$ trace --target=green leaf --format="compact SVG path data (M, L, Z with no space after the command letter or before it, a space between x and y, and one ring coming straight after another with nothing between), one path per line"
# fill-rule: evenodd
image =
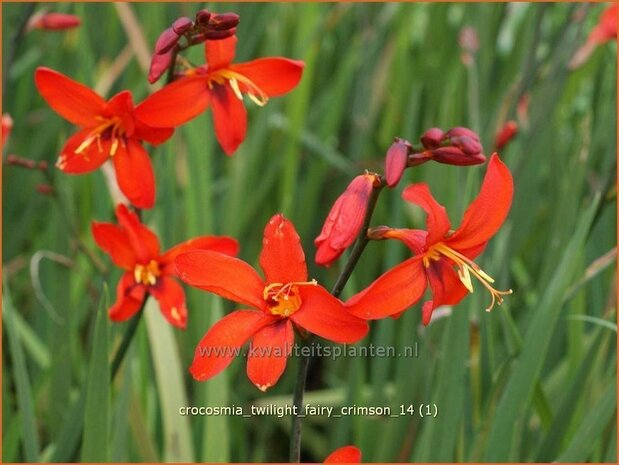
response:
M104 462L109 460L108 450L109 446L110 384L109 351L109 322L107 313L108 303L108 295L107 286L105 286L100 301L95 323L94 336L87 379L84 415L84 427L81 454L81 462Z

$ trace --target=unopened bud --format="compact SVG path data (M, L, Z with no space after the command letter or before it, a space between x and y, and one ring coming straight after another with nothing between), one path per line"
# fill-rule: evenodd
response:
M237 30L234 28L231 29L223 30L208 31L204 33L205 39L212 40L219 40L227 38L233 36Z
M178 42L179 38L179 34L176 33L172 27L170 27L163 31L158 38L155 47L155 54L164 54L170 51Z
M13 126L13 121L11 117L8 113L2 114L1 121L2 146L4 147L12 130Z
M193 26L193 22L190 18L184 17L180 17L172 23L172 28L175 33L179 35L182 35L189 31Z
M240 17L235 13L223 13L219 14L215 14L210 17L209 27L215 30L224 30L234 28L238 25L240 21Z
M499 151L517 134L518 130L518 126L516 122L512 120L510 120L500 129L496 136L495 141L495 151Z
M35 29L44 30L64 30L73 28L79 26L81 22L80 18L74 15L69 14L57 13L52 12L48 13L41 12L34 15L29 20L27 28L29 30Z
M437 162L445 164L465 166L480 164L485 162L486 158L482 153L469 154L464 152L461 148L452 146L451 146L437 148L432 151L432 159Z
M204 27L208 25L209 22L211 17L211 13L206 9L204 9L197 12L195 18L197 24Z
M444 136L444 132L439 128L429 128L421 137L421 142L424 147L428 149L436 148L436 147L440 146L442 140Z
M33 160L11 154L7 156L6 161L9 165L22 167L28 169L37 169L37 163Z
M172 48L168 52L161 54L156 54L152 56L148 77L148 81L152 84L158 80L166 71L172 64L172 60L174 55Z
M473 155L481 152L482 148L481 144L478 139L473 138L468 136L460 136L458 137L451 137L450 140L451 144L459 148L468 155Z
M391 188L395 187L399 182L407 166L410 143L402 139L396 138L395 140L388 150L386 155L385 166L385 172L387 185Z

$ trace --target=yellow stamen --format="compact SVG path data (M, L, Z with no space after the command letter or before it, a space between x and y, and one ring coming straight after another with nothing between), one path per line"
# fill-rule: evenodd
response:
M209 74L209 88L213 88L213 82L222 85L227 81L228 81L234 93L239 100L244 99L239 84L243 84L246 88L246 92L250 99L259 106L263 106L267 103L269 98L267 94L263 91L253 82L245 76L239 73L224 68L224 69L214 71Z
M302 303L298 287L301 286L316 286L317 282L314 278L310 281L306 282L275 283L270 284L264 288L263 297L266 302L271 314L284 317L288 317L297 311L300 307Z
M426 268L430 265L431 260L437 261L442 255L450 259L458 268L458 275L462 283L471 294L474 291L471 278L471 274L490 292L492 299L491 304L486 309L487 312L491 311L495 304L500 305L504 302L503 296L512 294L513 290L500 291L491 286L495 280L483 270L474 262L465 256L449 247L443 243L438 243L431 247L426 253L423 258L423 263Z
M137 264L134 269L134 276L136 283L146 285L152 285L156 284L158 278L161 274L159 267L158 262L152 259L147 265Z
M109 118L97 117L102 123L91 131L88 135L75 151L76 154L80 154L94 143L96 141L98 150L101 154L103 150L101 139L104 133L109 130L109 137L112 141L109 156L114 156L117 151L119 145L122 141L124 134L124 129L121 120L117 117Z

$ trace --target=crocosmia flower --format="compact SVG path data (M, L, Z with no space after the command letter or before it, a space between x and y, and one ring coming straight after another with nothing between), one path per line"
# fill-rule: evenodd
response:
M362 455L361 451L355 446L350 445L339 448L333 452L325 459L324 463L360 463Z
M304 62L278 57L257 59L249 62L236 64L232 63L234 58L237 38L233 36L220 40L206 40L205 47L206 65L186 71L186 76L164 87L147 98L137 111L138 117L147 124L156 127L176 127L194 118L206 110L210 106L212 107L216 138L227 155L233 154L245 138L247 126L247 117L243 99L244 93L259 106L265 105L270 97L280 96L292 90L300 80L304 66Z
M451 224L444 208L436 201L425 183L411 185L402 192L404 199L423 208L427 215L427 230L395 229L384 227L377 228L368 234L373 239L397 239L405 243L413 253L413 257L396 266L382 275L367 288L351 298L346 304L352 313L365 319L376 319L395 315L405 310L421 298L429 282L433 298L424 303L422 310L422 322L427 325L430 321L433 310L442 305L456 305L469 292L474 292L473 283L476 279L491 294L491 302L486 310L490 311L495 303L502 304L504 294L511 294L511 290L501 291L493 287L494 280L473 261L484 249L488 241L499 229L505 220L510 209L513 193L513 183L510 171L495 153L491 158L479 195L466 210L460 228L451 232Z
M109 254L113 262L119 267L126 270L117 287L117 300L109 310L110 319L114 321L123 321L132 317L140 308L148 293L158 300L162 314L172 325L182 328L186 327L187 315L184 290L174 278L173 261L178 254L195 249L216 251L223 254L236 255L238 251L238 244L234 239L222 236L203 236L181 243L162 253L157 236L139 220L138 216L121 203L115 211L119 224L92 222L92 232L95 240L99 247Z
M320 234L315 240L317 250L315 258L316 263L323 266L330 266L355 240L362 228L370 197L375 185L379 183L378 175L368 173L354 178L343 193L335 202L326 219Z
M175 261L178 276L189 285L217 294L251 309L237 310L226 316L214 325L199 342L190 371L197 381L206 381L220 372L230 364L241 348L249 339L253 342L248 355L247 374L251 381L260 389L264 391L276 383L284 371L294 340L294 327L303 333L307 331L329 340L340 343L353 343L364 337L368 330L367 322L350 315L345 309L342 303L314 280L309 280L304 253L297 233L292 223L280 215L275 215L266 226L259 262L264 274L264 279L246 262L223 254L209 251L193 251L178 255Z
M80 130L69 138L62 150L56 165L62 171L69 174L80 174L92 171L99 167L108 159L112 160L120 189L133 205L140 208L152 208L155 198L155 182L153 170L149 156L142 144L142 140L155 145L162 143L172 135L173 129L169 127L152 128L135 118L135 110L130 91L122 91L107 101L87 87L51 69L41 67L36 70L35 81L38 90L53 110L70 122L80 127Z

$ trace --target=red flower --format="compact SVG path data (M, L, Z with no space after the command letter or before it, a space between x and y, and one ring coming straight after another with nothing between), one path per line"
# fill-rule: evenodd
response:
M8 113L4 113L6 114L2 114L1 121L2 149L5 146L13 127L13 121L11 117Z
M511 120L506 122L504 126L499 130L495 138L495 150L499 151L508 143L515 137L518 132L518 125L515 121Z
M584 45L577 50L571 60L569 66L573 69L578 67L585 63L589 57L597 47L617 37L617 5L613 3L601 15L598 23L590 33Z
M74 15L68 14L51 12L47 13L43 12L39 12L31 17L28 23L28 30L36 29L47 30L64 30L74 28L80 25L81 21L79 17Z
M325 459L324 463L360 463L362 454L360 450L354 446L350 445L339 448L333 452Z
M292 349L295 327L339 343L353 343L364 337L368 330L367 323L347 313L342 303L314 280L308 281L306 262L300 239L292 223L280 215L275 215L265 227L263 245L259 261L265 276L265 280L246 262L218 253L207 251L194 251L180 254L175 261L178 276L189 285L214 293L257 310L238 310L224 317L209 330L198 345L190 371L197 381L206 381L227 367L244 344L252 338L252 349L248 356L247 374L251 381L260 389L264 391L276 383L285 369L286 360Z
M212 104L216 137L226 154L232 155L245 138L247 122L246 112L242 99L244 93L259 106L266 104L269 98L287 93L299 83L304 65L304 62L277 57L257 59L246 63L232 64L235 52L236 36L220 40L207 40L205 44L206 65L188 71L186 76L168 85L148 97L136 111L139 118L147 124L156 127L176 127L192 119L203 112Z
M403 193L404 199L423 208L427 215L427 231L381 227L372 231L369 236L376 239L397 239L403 241L413 252L414 256L386 272L367 288L351 298L346 304L354 315L368 319L375 319L395 315L409 307L421 298L429 282L433 298L423 304L422 315L423 323L427 325L430 321L433 310L440 305L455 305L469 292L473 292L472 277L476 278L491 293L492 301L487 311L491 310L495 302L501 304L504 296L512 291L498 291L491 286L494 280L472 261L477 256L483 251L488 241L500 228L507 216L513 196L513 183L511 173L495 153L491 158L479 195L471 204L465 213L460 227L454 232L450 232L451 225L444 208L435 200L426 184L422 183L409 186Z
M320 234L314 241L317 248L315 260L318 265L328 266L340 256L346 248L352 244L362 228L370 197L375 184L380 181L376 174L364 174L354 178L345 191L335 202L326 219Z
M69 174L80 174L94 170L111 158L113 162L119 186L121 190L134 206L141 208L152 208L155 198L155 183L153 170L149 157L142 144L143 140L155 145L162 143L172 135L173 128L151 128L135 118L135 112L131 92L123 91L106 101L90 89L51 69L40 67L35 71L35 83L40 93L54 111L81 129L66 142L56 165L60 170Z
M172 325L182 328L186 327L187 313L184 291L174 278L173 261L178 254L194 249L215 251L235 256L238 250L238 243L232 238L220 236L203 236L179 244L161 254L159 241L156 235L141 222L136 214L128 210L125 205L119 204L115 212L120 224L92 222L92 232L96 243L108 254L116 265L126 270L117 287L117 300L109 310L109 316L114 321L123 321L132 317L140 308L147 293L159 301L161 312Z

